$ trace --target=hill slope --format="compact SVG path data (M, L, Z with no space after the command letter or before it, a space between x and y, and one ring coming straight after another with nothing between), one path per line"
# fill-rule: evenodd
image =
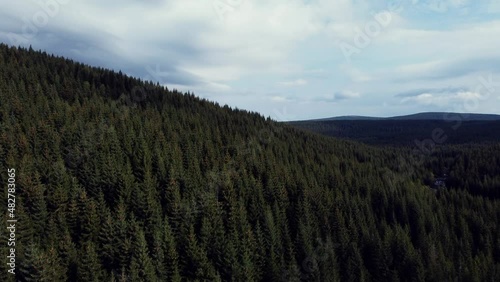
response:
M323 135L350 140L354 140L369 144L378 145L384 145L413 146L425 140L431 140L438 145L449 144L480 144L484 143L495 144L500 141L500 120L463 120L459 118L447 120L421 119L414 119L395 118L393 119L369 120L318 120L291 122L287 124L303 129L319 133ZM441 136L435 140L435 136Z
M300 281L382 281L393 280L424 281L500 279L500 242L498 189L500 160L498 147L443 152L422 162L410 152L400 149L388 150L327 138L265 119L258 114L232 109L100 68L94 68L42 53L0 45L0 183L7 188L7 169L15 168L16 267L14 276L8 273L9 265L0 263L0 281L69 281ZM426 186L445 167L450 176L449 188L435 191ZM0 251L7 255L7 229L2 227ZM1 200L7 203L7 194L2 192ZM2 218L5 227L8 214L4 212Z
M500 121L500 115L492 114L487 114L465 113L440 112L439 112L429 112L425 113L420 113L409 115L392 117L387 119L394 120L437 120L454 121L458 119L465 121Z
M420 113L408 115L383 118L384 117L353 116L341 116L329 118L319 119L313 120L316 121L351 120L443 120L441 121L449 120L453 121L459 119L463 121L500 121L500 115L492 114L486 114L464 113L440 112L427 112L423 113Z

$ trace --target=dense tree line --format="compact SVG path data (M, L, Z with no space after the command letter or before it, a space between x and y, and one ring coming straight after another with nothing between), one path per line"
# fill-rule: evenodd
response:
M105 69L92 67L36 51L0 45L0 182L5 192L9 168L16 168L17 265L15 277L7 272L7 263L0 263L0 280L5 281L377 281L500 281L500 208L497 173L500 166L498 147L474 149L454 148L427 156L422 164L411 150L372 147L358 143L328 138L275 122L258 114L223 106L146 81L139 80ZM441 169L453 171L453 189L434 191L425 184L426 180ZM8 253L6 228L0 228L2 258ZM2 193L1 201L7 205L6 193ZM477 172L477 177L467 177L468 172ZM2 213L4 225L8 215Z
M325 135L350 140L354 140L373 145L398 146L414 146L418 143L428 139L432 140L434 131L439 129L438 145L463 144L497 144L500 139L500 120L491 120L492 116L484 115L485 120L468 120L466 115L458 114L444 114L437 115L430 120L400 120L396 119L382 120L320 120L300 121L290 122L291 125Z

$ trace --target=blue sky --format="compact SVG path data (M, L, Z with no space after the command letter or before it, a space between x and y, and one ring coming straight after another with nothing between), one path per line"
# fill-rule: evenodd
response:
M140 78L157 81L171 88L193 92L199 96L235 107L256 111L277 120L294 120L346 115L392 116L427 111L448 111L490 113L500 113L500 0L396 0L392 1L344 0L197 0L171 1L157 0L87 1L65 0L30 0L12 1L0 0L0 41L12 45L30 46L94 65L115 69Z

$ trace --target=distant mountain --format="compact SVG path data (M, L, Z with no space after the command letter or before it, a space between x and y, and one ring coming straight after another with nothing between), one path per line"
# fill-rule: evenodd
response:
M441 112L426 112L422 113L418 113L409 115L390 117L379 117L357 116L342 116L320 119L314 121L354 120L455 120L459 119L463 121L493 121L500 120L500 115L492 114L461 113Z
M492 114L461 113L439 112L423 112L425 113L420 113L409 115L399 116L387 118L387 119L392 120L446 120L455 119L459 118L464 121L493 121L500 120L500 115Z
M430 138L435 129L441 129L446 136L446 144L498 143L500 139L500 115L488 114L472 114L428 112L429 113L419 113L411 115L383 118L360 116L344 116L325 119L299 121L289 122L290 125L325 135L344 139L353 140L375 145L402 145L406 146L415 144L415 140L424 140Z
M339 117L335 117L322 119L316 120L319 121L338 120L381 120L385 118L377 117L359 116L337 116Z

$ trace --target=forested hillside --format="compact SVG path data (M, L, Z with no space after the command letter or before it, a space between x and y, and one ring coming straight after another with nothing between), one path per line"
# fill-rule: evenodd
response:
M289 124L299 128L319 133L328 136L350 140L354 140L373 145L404 146L415 146L426 139L432 139L433 132L437 129L441 131L438 138L440 141L435 145L466 144L498 144L500 141L500 121L491 119L487 120L469 120L460 114L450 114L449 117L443 115L439 118L427 120L425 119L406 120L401 117L379 120L320 120L300 121L290 122Z
M500 281L500 203L499 190L500 146L470 148L455 147L423 156L404 148L381 148L325 137L266 119L258 114L227 107L101 68L95 68L39 52L0 45L0 181L3 191L1 199L5 209L2 213L0 281L375 281ZM10 248L7 244L7 185L9 168L15 168L16 264L15 275L8 273L7 257ZM427 183L440 173L448 173L453 181L444 189L431 189Z

